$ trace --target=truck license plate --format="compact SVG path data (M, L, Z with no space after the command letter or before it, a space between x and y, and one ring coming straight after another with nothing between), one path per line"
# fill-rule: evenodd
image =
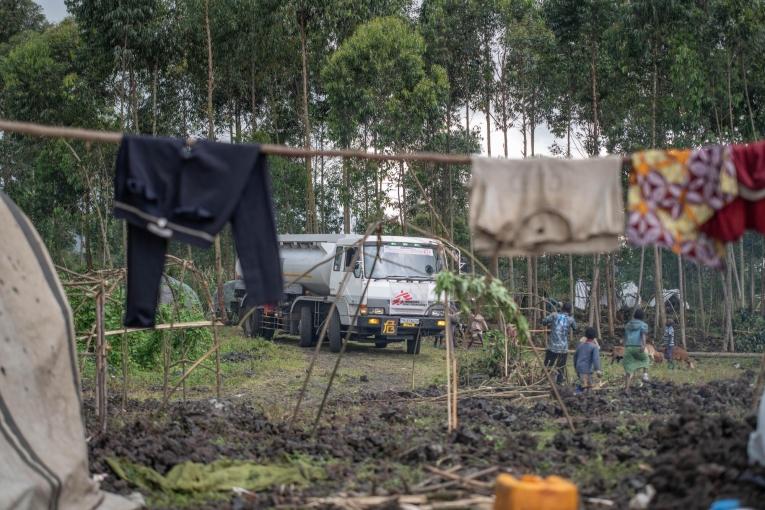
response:
M395 335L397 332L397 321L392 319L388 319L383 323L382 328L382 335Z
M400 326L402 327L411 328L415 328L419 326L420 320L417 318L411 318L407 319L401 319L400 322Z

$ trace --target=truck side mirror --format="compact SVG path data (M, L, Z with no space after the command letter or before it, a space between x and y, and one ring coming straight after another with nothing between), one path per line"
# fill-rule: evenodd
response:
M354 276L354 277L359 278L361 277L361 262L357 260L354 266L353 272Z

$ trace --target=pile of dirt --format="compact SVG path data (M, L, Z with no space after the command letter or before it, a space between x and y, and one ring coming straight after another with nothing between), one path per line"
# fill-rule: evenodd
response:
M611 498L622 508L636 492L650 482L658 491L655 508L698 507L698 502L725 496L739 497L754 507L765 499L765 471L746 466L746 441L754 422L745 418L749 405L751 373L739 379L696 386L653 382L628 394L616 389L576 396L565 390L563 397L578 429L570 433L558 405L552 399L524 405L497 398L471 398L460 401L460 427L451 434L446 432L444 402L433 400L443 393L438 387L416 392L369 393L354 401L357 411L349 412L348 402L338 401L329 406L315 438L302 426L290 431L285 423L273 423L261 412L242 400L200 400L171 404L164 414L157 414L159 401L131 402L120 424L88 445L93 472L111 474L104 458L114 455L152 468L162 474L182 461L208 463L221 458L274 462L286 455L299 455L324 464L330 477L298 492L284 494L284 487L262 492L252 499L232 498L235 508L259 508L281 503L299 504L302 498L352 491L365 494L386 494L381 485L400 476L395 465L418 471L429 465L451 466L459 464L479 469L496 465L515 473L557 474L577 479L582 496ZM104 482L105 488L122 493L134 490L111 475ZM90 424L92 407L86 404L86 415Z
M753 415L742 421L726 415L707 415L693 402L688 401L683 406L679 414L664 422L654 421L649 430L658 442L657 456L650 461L654 470L648 480L655 487L658 493L652 508L691 508L706 507L717 498L734 498L753 508L762 508L765 503L765 468L760 466L749 466L746 449L749 435L757 424Z

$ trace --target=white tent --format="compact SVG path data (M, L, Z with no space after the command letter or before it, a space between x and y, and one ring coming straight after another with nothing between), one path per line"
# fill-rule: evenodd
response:
M579 310L586 310L588 306L589 302L590 290L590 284L580 279L575 282L575 294L574 307Z
M679 305L680 301L680 293L679 289L665 289L663 292L663 300L665 304L670 303L671 306L675 307ZM656 301L654 296L648 303L648 307L654 308L656 305ZM685 305L686 311L690 309L689 303L685 300Z
M3 242L0 248L0 330L0 448L0 508L38 509L53 508L64 510L86 509L125 510L136 508L136 504L124 498L102 492L89 475L84 425L81 413L80 392L72 314L63 289L44 245L28 219L4 193L0 192L0 229L3 233Z
M615 302L617 309L631 309L638 305L638 289L636 283L631 282L622 283L616 291ZM589 305L589 300L591 288L589 283L580 279L575 283L575 307L580 310L586 310ZM600 298L600 305L604 307L608 305L606 293L601 293Z

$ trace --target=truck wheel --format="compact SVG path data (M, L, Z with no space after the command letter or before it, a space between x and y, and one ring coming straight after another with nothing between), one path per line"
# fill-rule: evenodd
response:
M383 349L381 348L386 348L388 344L386 341L376 341L375 343L375 347L378 348Z
M309 306L303 306L300 311L299 332L299 346L304 347L310 347L313 343L314 340L313 335L313 320L311 307Z
M422 340L420 339L407 339L406 344L407 354L419 354L421 346Z
M288 316L288 322L289 334L295 336L299 335L300 313L298 312L291 312Z
M329 340L330 351L334 353L340 352L342 345L342 337L340 321L338 312L334 311L332 315L329 319L329 323L327 331L327 335Z

